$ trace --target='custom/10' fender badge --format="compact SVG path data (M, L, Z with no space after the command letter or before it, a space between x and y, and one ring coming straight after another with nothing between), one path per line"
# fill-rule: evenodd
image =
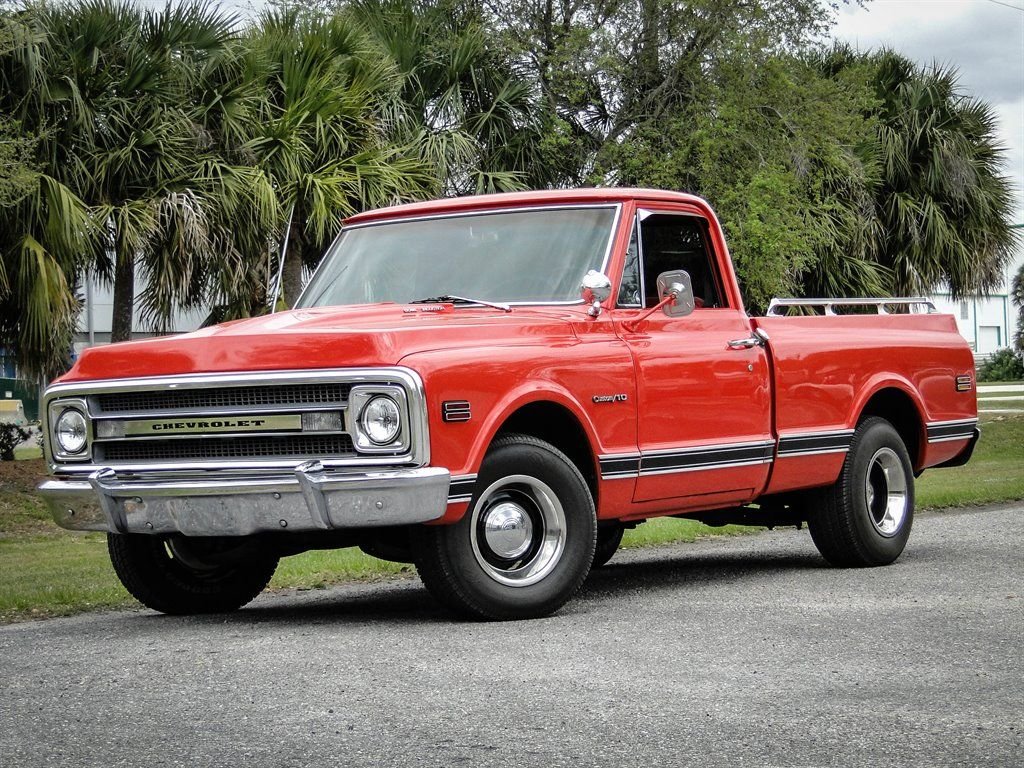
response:
M619 394L605 395L594 395L592 399L593 403L597 404L602 403L607 403L626 402L628 399L628 395L624 393L617 393Z

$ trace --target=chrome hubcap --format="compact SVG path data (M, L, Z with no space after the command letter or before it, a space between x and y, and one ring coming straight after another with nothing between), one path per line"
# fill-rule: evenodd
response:
M901 530L908 508L907 477L898 455L891 448L883 447L874 454L869 462L865 483L865 493L869 516L874 527L882 535L888 537L894 536Z
M561 558L566 542L565 512L555 493L547 484L536 478L524 475L510 475L491 484L479 496L471 511L470 537L474 557L485 573L494 580L506 586L523 587L537 583L550 574Z
M533 524L526 510L514 502L509 501L500 503L488 510L483 520L486 546L501 559L516 559L525 554L532 544Z

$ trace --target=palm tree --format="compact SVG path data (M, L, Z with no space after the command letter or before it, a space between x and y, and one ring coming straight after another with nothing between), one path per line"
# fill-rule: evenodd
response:
M74 6L31 5L25 13L24 29L4 64L8 105L30 131L40 136L35 162L53 181L49 188L65 191L64 204L79 203L77 213L87 212L87 221L71 229L69 246L78 259L55 285L73 286L84 263L114 286L113 341L130 338L135 304L155 327L164 324L178 308L202 304L210 295L212 275L238 270L244 259L233 232L269 227L272 219L265 202L270 190L251 169L223 164L201 122L220 109L202 101L220 97L202 77L218 70L221 59L228 58L234 38L233 21L199 1L170 6L160 11L144 11L126 0L87 0ZM146 286L138 303L135 294L137 269ZM65 296L62 305L71 311L74 303ZM30 211L18 213L22 221L31 220Z
M252 164L273 188L278 207L278 237L288 234L282 285L285 304L292 306L301 288L303 267L315 266L340 222L340 217L363 209L425 196L433 189L433 177L411 148L390 143L383 120L383 105L390 101L395 82L394 68L380 51L374 49L352 20L341 16L311 17L293 8L267 11L243 41L245 78L256 89L238 131L225 131L222 136L233 162Z
M1009 222L1012 212L1011 184L1003 174L1004 151L996 141L996 117L988 104L966 96L958 84L956 70L936 66L922 68L893 51L883 51L874 57L881 179L874 195L881 236L877 244L877 260L892 272L892 291L897 294L927 293L943 282L948 285L954 298L985 291L999 283L1017 240Z
M545 184L539 150L542 139L533 84L508 53L502 50L482 13L480 2L425 2L421 0L354 0L347 9L396 63L400 85L390 105L390 125L399 141L419 146L420 156L436 170L444 196L514 190Z
M1012 284L1012 293L1013 303L1016 305L1018 314L1017 331L1014 338L1014 346L1019 354L1024 355L1024 264L1022 264L1014 278Z
M0 136L0 160L4 168L0 176L0 345L14 358L19 369L28 376L43 378L65 369L70 354L71 342L79 307L74 291L75 277L84 264L83 241L93 229L87 206L48 169L41 169L36 161L40 140L38 122L33 126L19 125L12 120L25 118L26 95L40 87L42 78L41 33L33 11L16 14L0 11Z
M200 175L207 148L192 116L197 88L196 76L204 62L222 55L232 38L232 20L202 3L189 3L146 12L127 0L88 0L74 7L43 6L41 12L50 60L47 87L42 94L41 111L55 128L48 161L89 204L100 235L93 243L93 269L114 284L113 341L131 338L137 267L140 263L149 286L141 306L156 322L167 318L176 306L188 306L205 298L201 287L210 261L221 257L225 240L212 228L208 211L214 200Z

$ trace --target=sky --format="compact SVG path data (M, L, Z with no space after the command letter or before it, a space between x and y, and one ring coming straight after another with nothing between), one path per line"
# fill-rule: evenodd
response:
M853 3L841 6L833 32L834 38L848 41L863 50L883 46L890 47L923 64L952 65L958 70L964 90L992 105L999 120L999 141L1007 149L1005 173L1012 181L1016 197L1016 223L1024 223L1024 0L875 0L862 6Z

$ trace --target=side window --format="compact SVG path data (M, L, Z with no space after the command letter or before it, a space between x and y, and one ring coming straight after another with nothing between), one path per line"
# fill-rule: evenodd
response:
M637 224L634 222L627 252L623 276L617 300L617 306L627 308L637 308L642 306L642 297L640 263Z
M658 303L656 277L663 272L674 270L684 270L690 275L697 308L712 308L725 306L720 289L715 267L711 259L707 241L705 223L699 217L679 214L654 213L641 220L640 252L642 281L644 292L643 306L650 308Z

